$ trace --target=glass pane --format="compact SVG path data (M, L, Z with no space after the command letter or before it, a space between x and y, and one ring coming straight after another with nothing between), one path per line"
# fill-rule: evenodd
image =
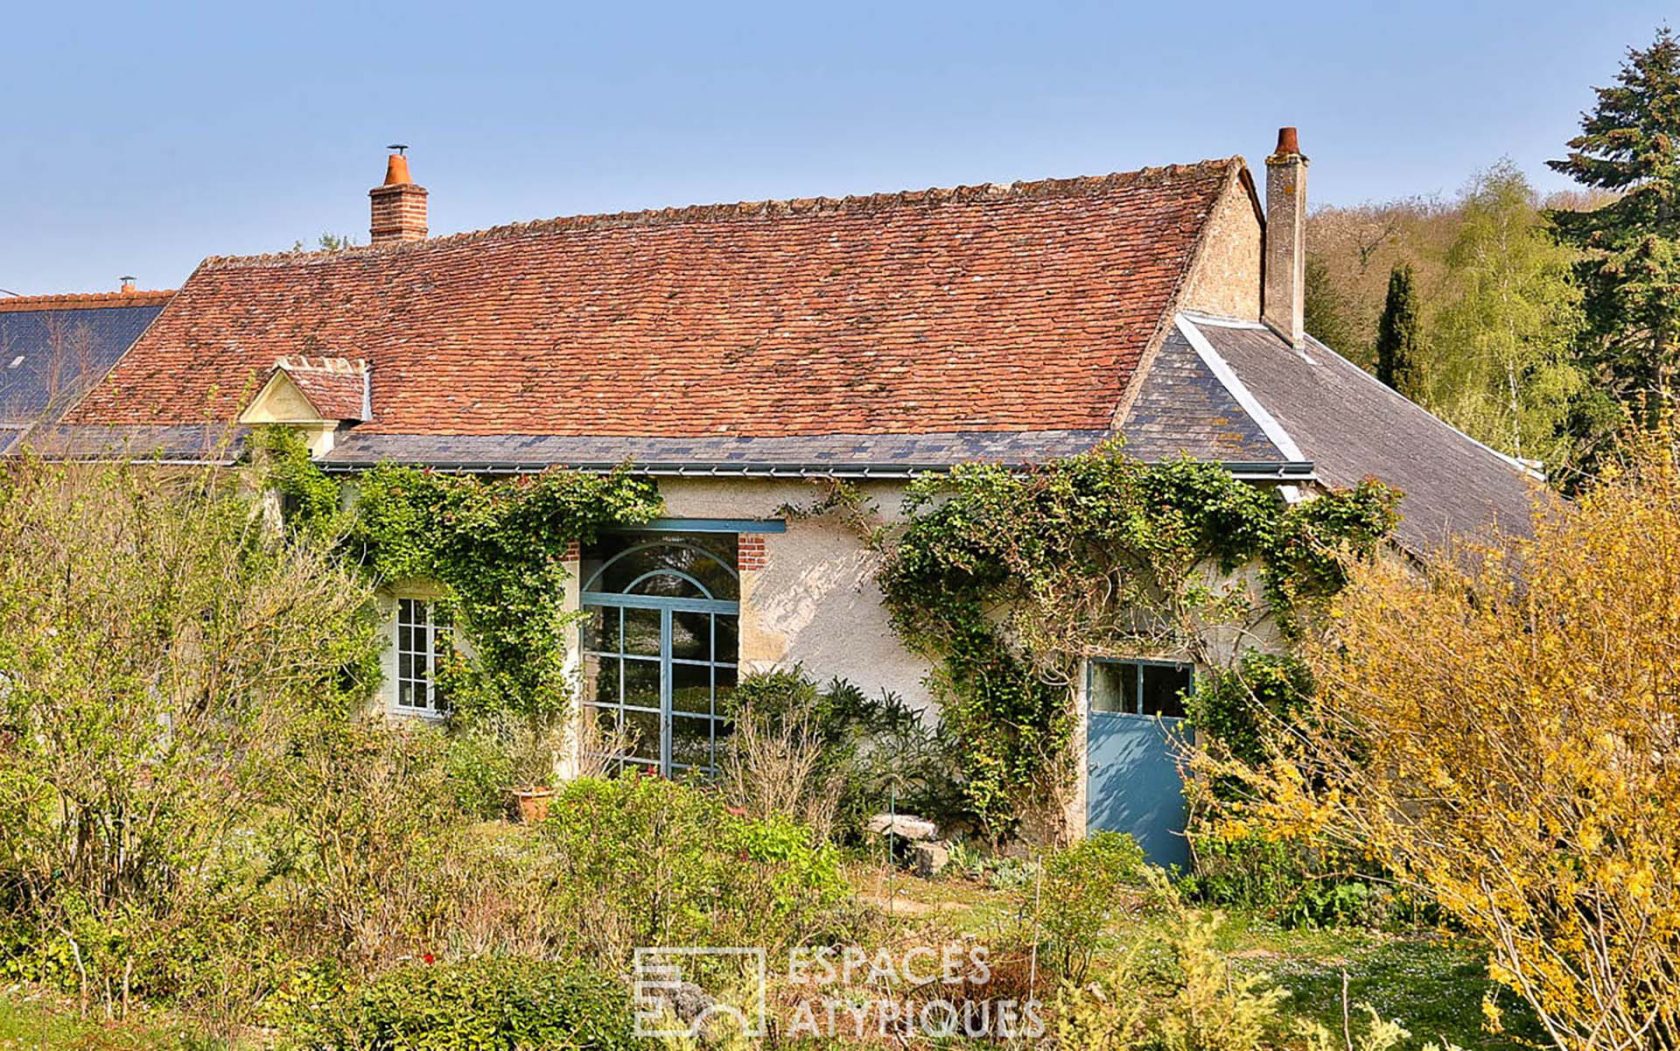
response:
M656 660L625 658L623 663L624 691L624 704L658 709L661 704L661 688L660 663Z
M620 700L621 663L617 658L605 657L596 658L591 657L585 667L586 678L590 675L590 665L594 665L593 681L594 685L592 690L586 690L586 695L603 704L618 704Z
M1136 713L1137 665L1110 661L1096 661L1091 666L1091 686L1090 709L1095 712L1116 713Z
M681 659L710 660L711 642L711 616L706 613L674 610L671 614L671 657Z
M718 615L715 619L715 660L732 663L738 660L738 617L734 615Z
M623 610L624 622L624 653L637 655L660 656L661 631L661 611L653 609L636 609L628 608Z
M714 708L714 714L722 714L727 710L729 697L733 692L737 682L737 669L733 667L714 666L714 681L715 685Z
M711 719L705 718L674 716L672 722L673 733L671 758L673 767L682 766L709 766L711 762Z
M585 726L586 741L604 744L616 740L616 732L621 723L620 709L597 707L587 703L583 708L583 718Z
M1141 669L1143 674L1143 714L1168 718L1182 718L1186 714L1183 696L1191 688L1191 671L1188 666L1142 665Z
M627 743L626 752L629 756L657 761L660 757L660 718L657 712L624 711L623 716L623 725L630 739Z
M671 667L672 681L672 707L674 711L710 714L712 666L705 664L687 664L673 663Z
M582 649L586 651L596 651L617 652L618 620L620 613L618 609L603 607L584 607L585 615L580 626L580 640Z
M673 534L625 533L608 535L584 553L583 576L587 589L602 592L714 598L732 600L738 598L738 585L735 578L736 542L735 534Z

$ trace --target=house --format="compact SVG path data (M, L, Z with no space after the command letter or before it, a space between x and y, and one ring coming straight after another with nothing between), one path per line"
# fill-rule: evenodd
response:
M1376 475L1405 491L1400 541L1422 551L1455 534L1527 522L1531 480L1523 468L1412 405L1302 331L1307 162L1289 128L1265 162L1265 210L1242 158L1072 179L563 218L429 238L426 190L412 181L406 156L391 155L384 184L370 191L372 244L346 251L205 259L131 349L50 435L62 454L202 459L212 430L282 421L303 428L325 469L353 474L385 460L488 475L566 467L601 472L628 461L657 479L671 518L573 554L574 603L605 624L634 623L657 647L628 647L614 630L580 656L586 709L643 729L638 763L678 773L725 731L712 704L679 711L672 698L726 691L742 671L790 662L926 704L925 666L896 640L872 582L873 556L847 528L821 518L789 519L780 509L812 499L806 478L853 479L891 516L910 477L975 459L1020 466L1086 450L1117 435L1143 460L1193 456L1294 496ZM1091 677L1089 753L1073 823L1127 827L1170 860L1179 784L1144 698L1174 695L1194 669L1115 658ZM385 702L394 714L431 714L430 658L437 626L423 581L388 596L393 646Z
M127 277L119 293L0 297L0 453L17 446L33 427L52 423L103 377L161 311L172 294L168 291L138 291Z

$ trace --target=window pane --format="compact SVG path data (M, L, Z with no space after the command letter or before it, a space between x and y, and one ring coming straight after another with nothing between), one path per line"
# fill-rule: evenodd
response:
M715 660L728 663L735 663L738 659L738 617L732 614L715 616Z
M623 725L630 738L626 748L626 754L633 757L658 761L660 757L660 716L654 712L624 711L623 716Z
M711 720L707 718L684 717L679 715L672 718L672 751L671 758L673 766L693 766L708 767L711 762Z
M727 711L729 698L737 683L737 669L733 667L714 666L714 679L715 687L713 712L720 715Z
M691 597L708 597L730 600L738 598L738 585L735 578L736 542L735 534L676 534L626 533L607 535L585 552L583 571L584 584L593 591Z
M671 614L671 657L681 659L709 660L711 651L711 615L706 613L674 610Z
M1096 661L1091 666L1091 688L1090 707L1093 712L1116 713L1136 713L1136 682L1134 665L1110 661Z
M596 651L617 652L619 610L615 608L599 607L585 607L583 620L580 626L580 644L583 651Z
M705 664L689 664L673 663L671 667L672 681L672 707L674 711L709 714L711 710L711 680L712 666Z
M1182 718L1186 715L1183 697L1191 688L1191 669L1187 666L1143 665L1143 714L1168 718Z
M624 704L658 709L661 703L660 688L661 684L660 663L656 660L626 658L623 663L624 689Z
M594 676L594 688L584 695L593 697L599 703L617 705L620 701L621 662L618 658L602 657L590 659L596 666Z
M624 653L658 657L661 651L661 611L654 609L642 609L628 608L623 610L624 624Z

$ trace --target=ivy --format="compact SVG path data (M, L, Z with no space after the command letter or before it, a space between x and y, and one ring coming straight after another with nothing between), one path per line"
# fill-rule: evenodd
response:
M542 718L564 713L573 694L567 673L566 628L578 614L564 611L565 556L572 543L590 543L604 528L647 523L663 511L655 483L620 470L603 476L558 470L491 480L382 463L357 478L353 500L344 500L337 481L320 470L294 433L282 431L261 437L267 486L281 493L289 529L300 536L332 537L341 555L380 587L423 580L444 588L443 606L464 636L463 653L447 663L439 679L455 712L464 717L502 713Z
M1244 484L1216 465L1187 460L1145 465L1110 445L1023 473L992 465L968 465L912 483L904 507L906 522L896 536L882 541L886 557L879 579L896 630L912 649L938 663L931 682L962 756L969 800L993 835L1006 831L1014 815L1053 801L1070 780L1066 751L1076 724L1071 700L1075 677L1085 658L1101 654L1188 655L1200 664L1211 661L1207 638L1217 631L1243 638L1270 618L1286 637L1297 635L1342 583L1342 557L1368 552L1393 529L1397 493L1373 481L1291 505L1277 491Z

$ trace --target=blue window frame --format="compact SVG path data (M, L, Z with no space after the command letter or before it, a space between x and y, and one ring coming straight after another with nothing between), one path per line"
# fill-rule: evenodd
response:
M739 585L736 563L737 536L731 533L626 533L608 535L584 553L582 601L586 615L582 646L585 684L584 711L600 731L627 737L623 750L612 758L617 764L675 776L691 772L715 776L719 746L732 730L724 709L737 680Z

